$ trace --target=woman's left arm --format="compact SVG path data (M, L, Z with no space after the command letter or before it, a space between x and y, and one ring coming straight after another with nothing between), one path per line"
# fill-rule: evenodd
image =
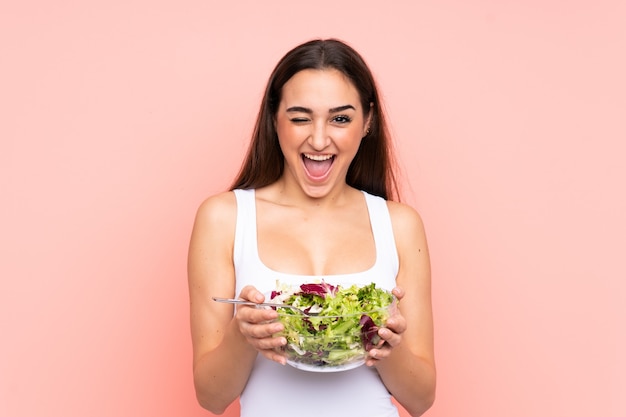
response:
M379 334L385 342L383 346L370 351L369 366L375 366L385 385L397 401L414 417L420 416L432 406L435 397L436 375L434 355L433 317L432 312L430 262L426 236L421 218L417 212L409 206L393 202L388 202L399 259L399 271L396 279L397 287L394 292L399 299L398 313L390 318L386 328L380 329Z

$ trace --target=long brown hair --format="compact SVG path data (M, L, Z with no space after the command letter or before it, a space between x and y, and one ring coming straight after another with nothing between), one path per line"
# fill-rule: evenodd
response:
M233 183L231 189L241 188L245 189L262 187L277 181L282 175L284 168L284 157L280 148L277 134L273 123L281 98L282 87L294 74L306 69L336 69L345 75L357 89L365 117L371 108L372 116L369 127L369 132L363 140L347 172L346 183L353 187L387 199L400 199L395 176L395 162L389 135L380 99L372 73L361 56L352 48L343 42L335 39L309 41L296 47L287 53L278 63L269 78L259 112L248 151L239 174Z

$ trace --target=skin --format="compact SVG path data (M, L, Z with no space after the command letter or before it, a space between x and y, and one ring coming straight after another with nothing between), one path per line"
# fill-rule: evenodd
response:
M376 253L366 205L362 193L345 184L346 172L367 130L371 110L361 108L357 89L337 70L305 70L296 74L283 86L282 97L274 122L285 159L284 175L276 182L256 191L259 256L268 267L281 272L305 275L332 275L363 271L374 265ZM212 295L235 296L235 277L233 259L236 201L232 191L209 197L198 210L190 244L188 266L192 339L194 354L194 380L199 403L213 413L220 414L242 393L257 354L285 365L285 358L273 349L286 343L285 338L271 336L282 329L275 311L243 306L238 307L233 317L233 306L210 302ZM398 311L379 332L381 343L370 351L365 365L375 367L388 390L414 417L423 414L434 402L435 380L429 256L423 224L417 212L408 206L388 201L400 264L394 293L400 300ZM305 154L314 158L332 158L332 166L324 176L310 176L303 162ZM262 303L265 296L255 288L247 285L237 297Z

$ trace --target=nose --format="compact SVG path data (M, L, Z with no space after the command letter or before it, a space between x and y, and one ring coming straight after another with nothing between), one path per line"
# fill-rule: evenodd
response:
M311 133L309 137L309 143L315 150L320 151L327 147L330 142L330 138L327 131L325 123L314 123Z

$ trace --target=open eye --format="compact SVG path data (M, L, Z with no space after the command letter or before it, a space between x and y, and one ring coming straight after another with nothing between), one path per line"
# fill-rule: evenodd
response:
M349 116L345 115L338 115L333 118L333 122L340 124L345 124L351 122L352 119Z

